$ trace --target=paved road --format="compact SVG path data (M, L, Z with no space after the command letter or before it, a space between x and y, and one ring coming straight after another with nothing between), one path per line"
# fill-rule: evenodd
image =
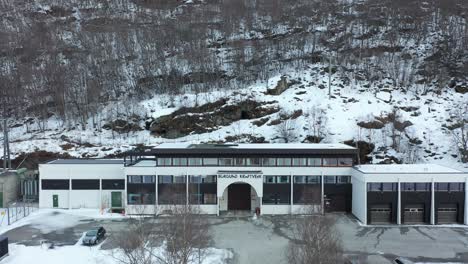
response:
M337 221L337 228L342 235L343 243L347 257L361 263L376 263L383 264L388 263L397 256L403 256L419 262L457 262L468 263L468 228L454 227L366 227L360 226L352 216L344 215L336 215ZM291 218L284 216L268 217L264 216L257 221L247 217L226 217L222 218L208 217L212 225L213 243L215 247L231 249L234 253L234 259L230 262L239 264L260 263L279 264L288 263L285 253L290 237ZM27 245L39 245L42 239L54 241L56 245L66 245L75 244L79 239L84 231L96 225L103 225L108 231L109 235L124 229L128 225L127 220L102 220L82 219L74 226L56 230L44 232L32 225L27 225L10 231L6 233L11 243L19 243ZM103 250L116 247L107 239L102 246Z

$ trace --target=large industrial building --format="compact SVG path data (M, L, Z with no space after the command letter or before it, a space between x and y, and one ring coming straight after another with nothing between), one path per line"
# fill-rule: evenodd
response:
M341 144L192 144L179 143L175 144L163 144L151 149L126 153L125 159L111 159L91 160L87 159L55 160L39 166L40 180L40 208L97 208L124 211L129 214L158 214L167 210L169 206L190 204L196 205L202 213L219 215L231 211L256 211L262 214L297 214L339 212L351 213L365 224L467 224L467 189L468 173L433 164L403 165L357 165L358 149Z

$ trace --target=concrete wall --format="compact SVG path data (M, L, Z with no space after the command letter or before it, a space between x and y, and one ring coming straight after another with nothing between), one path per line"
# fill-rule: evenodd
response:
M366 184L365 182L360 180L356 177L355 178L353 174L352 183L352 214L362 222L362 223L367 224L367 189Z
M267 215L271 214L275 215L279 215L290 214L291 208L291 206L289 205L262 205L262 209L261 207L262 212L260 213Z
M42 190L41 185L41 180L46 179L63 179L67 180L74 179L125 179L123 164L39 164L39 208L53 208L53 203L52 198L54 194L59 195L59 208L100 208L102 201L99 190L70 190ZM110 194L111 190L104 190L103 193L109 193L109 206L110 204ZM122 200L125 204L125 194ZM124 190L117 190L124 192Z
M0 174L0 185L4 188L0 190L2 193L3 191L3 207L5 207L10 203L18 200L19 192L18 194L19 184L19 176L14 172L7 172L3 174Z
M70 193L70 206L72 209L83 208L100 208L100 191L98 190L72 190Z
M68 209L69 207L69 191L67 190L43 190L40 192L39 201L39 207L42 208L53 208L53 195L58 195L58 202L59 200L58 208Z

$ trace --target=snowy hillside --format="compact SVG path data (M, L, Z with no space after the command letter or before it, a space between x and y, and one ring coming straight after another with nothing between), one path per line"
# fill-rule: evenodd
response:
M267 89L264 83L248 87L235 91L224 91L176 96L161 95L133 106L134 112L140 114L141 120L136 123L142 130L121 133L114 132L110 129L64 129L59 121L52 118L48 121L50 129L44 132L26 132L26 126L19 126L11 129L11 149L15 155L41 150L56 153L67 153L75 157L97 158L121 153L141 145L156 145L163 142L224 142L228 141L242 142L255 140L259 142L282 142L286 140L280 136L282 124L288 119L290 131L289 142L307 142L307 137L312 135L311 120L312 111L323 110L325 118L323 129L324 137L322 141L332 143L350 141L364 141L376 145L370 156L373 163L386 162L433 162L461 168L462 164L457 162L459 156L450 130L446 128L454 105L462 105L468 103L468 94L462 94L447 90L442 96L431 93L424 95L412 91L405 92L388 89L384 91L371 92L362 87L362 82L353 81L345 85L337 75L332 76L332 98L328 97L328 74L318 65L313 65L307 70L291 73L286 78L292 85L278 96L265 94ZM234 105L247 100L265 103L267 107L275 108L276 112L254 119L244 118L225 126L215 127L209 132L188 135L172 139L164 138L145 129L145 121L150 122L170 114L183 107L203 106L217 101L222 98L226 99L226 105ZM387 124L381 128L367 129L357 125L360 121L367 124L391 113L394 107L398 107L402 122L408 121L412 124L402 133L398 149L392 148L391 125ZM280 75L269 80L268 88L273 89L280 81ZM196 114L187 113L195 123L200 122Z

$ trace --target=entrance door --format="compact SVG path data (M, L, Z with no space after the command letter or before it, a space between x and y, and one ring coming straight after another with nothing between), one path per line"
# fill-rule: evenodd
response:
M58 199L58 195L53 195L53 208L58 208L59 204L58 201L59 203Z
M248 184L231 184L228 188L228 210L251 210L251 186Z
M387 224L392 222L392 217L391 219L392 214L391 205L389 204L385 204L381 205L373 205L370 210L370 223L373 224Z
M121 192L112 192L111 195L111 207L114 208L122 208L122 196Z
M458 221L458 208L457 204L441 204L437 211L438 224L450 224L457 223Z
M423 224L425 223L424 218L425 213L424 212L424 207L423 203L418 205L409 205L405 207L404 212L404 223L407 224Z

